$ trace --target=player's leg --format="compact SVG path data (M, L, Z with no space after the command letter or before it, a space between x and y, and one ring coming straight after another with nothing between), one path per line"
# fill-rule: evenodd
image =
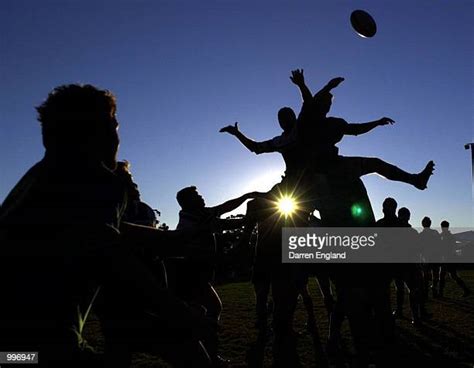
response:
M371 320L371 308L370 303L371 297L369 289L366 287L351 287L344 290L345 295L344 300L344 307L347 314L355 350L356 352L356 367L368 367L371 336L373 332L373 326ZM338 299L340 294L338 292Z
M256 318L255 327L260 330L266 329L267 325L268 309L268 298L269 296L271 283L269 271L259 262L255 262L252 275L252 281L254 289L255 297Z
M442 297L443 297L445 287L447 270L448 266L447 264L443 264L440 268L439 281L439 296Z
M440 272L440 264L433 264L432 267L433 280L432 287L432 294L434 298L438 298L439 296L439 290Z
M425 264L423 270L423 280L424 290L423 288L424 296L425 300L427 300L429 296L429 291L432 284L433 279L432 270L432 265L430 264Z
M351 168L344 169L353 173L357 173L360 177L372 173L376 173L390 180L403 182L412 185L421 190L426 189L428 181L434 170L434 165L433 161L429 161L423 170L416 174L409 173L392 164L386 162L378 158L358 157L345 157L341 156L342 166Z
M296 349L296 337L293 331L293 320L295 307L298 295L295 270L293 264L281 264L275 266L275 270L272 273L272 294L274 302L273 324L274 332L273 351L274 367L299 367L300 365Z
M409 290L409 297L410 307L412 315L412 324L417 327L420 323L420 319L422 294L422 285L420 275L418 269L415 267L407 267L405 274L405 281L407 286Z
M463 296L466 297L470 295L471 294L471 290L469 289L465 283L458 274L456 269L455 265L450 265L450 267L448 270L449 273L451 277L463 291L464 292Z
M401 277L395 277L394 281L396 288L396 309L393 313L394 318L402 318L403 316L403 309L405 293L405 282L403 278Z
M300 275L298 281L298 291L299 295L301 295L303 302L307 315L307 322L306 327L309 333L314 333L316 330L316 320L314 312L314 304L308 289L308 280L309 280L307 275Z
M222 309L222 303L216 291L210 283L205 283L199 288L199 292L196 296L196 303L203 305L206 309L206 316L211 319L215 320L218 323Z
M324 304L329 318L334 309L334 300L331 287L330 278L328 272L325 270L321 270L323 271L318 272L316 276L321 294L323 298Z

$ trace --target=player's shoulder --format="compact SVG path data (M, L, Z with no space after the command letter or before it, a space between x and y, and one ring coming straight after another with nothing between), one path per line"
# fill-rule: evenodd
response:
M270 141L276 143L280 142L286 138L286 136L285 132L282 132L282 133L270 139Z
M276 136L270 140L271 146L276 149L282 149L295 142L296 140L296 133L297 133L296 129L292 129L291 131L286 133L284 131L281 135Z
M326 119L326 123L331 129L335 129L339 131L342 130L346 129L345 128L349 123L345 120L343 118L335 117L327 117Z
M345 119L338 117L331 116L326 118L326 120L329 122L339 124L348 124L348 123Z

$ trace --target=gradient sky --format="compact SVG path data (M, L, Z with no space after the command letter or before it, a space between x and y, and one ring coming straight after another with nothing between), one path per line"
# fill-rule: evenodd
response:
M195 184L211 206L248 191L269 189L277 181L285 166L279 154L255 155L250 153L231 136L218 133L220 127L239 120L242 132L259 141L280 134L276 113L282 105L300 109L300 95L288 77L291 69L304 68L307 83L314 91L332 77L342 76L347 79L336 91L331 115L342 117L351 122L364 122L387 116L397 121L394 126L380 127L364 136L345 138L339 146L342 155L377 156L410 171L420 171L429 159L436 161L436 170L427 190L422 192L407 185L372 176L364 178L377 218L384 198L390 195L412 210L412 224L418 226L422 217L428 214L436 225L445 218L454 226L473 226L470 155L462 146L472 140L473 102L474 3L470 0L383 1L291 0L88 1L83 0L51 1L2 0L0 4L0 151L2 159L0 179L0 202L30 166L42 158L43 149L34 109L54 86L72 82L91 83L114 92L117 96L121 141L119 158L129 160L145 201L162 212L161 220L174 227L178 220L177 189ZM348 20L354 9L365 9L373 15L378 25L378 33L373 39L363 39L354 33Z

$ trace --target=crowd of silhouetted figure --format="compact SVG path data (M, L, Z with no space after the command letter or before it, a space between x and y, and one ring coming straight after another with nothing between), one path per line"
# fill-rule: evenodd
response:
M378 158L341 156L336 145L347 135L358 135L395 122L385 117L368 123L349 123L344 119L328 116L333 97L331 91L345 79L336 77L314 95L306 85L302 70L294 70L290 78L302 93L303 105L298 116L289 106L278 110L278 121L282 129L281 135L259 143L240 132L237 122L220 130L236 137L248 150L257 154L279 152L287 165L282 180L266 193L252 192L210 208L193 185L179 190L176 199L181 209L176 231L157 229L156 211L143 202L127 161L117 161L119 142L115 97L108 91L89 85L65 85L55 88L37 109L45 152L44 157L23 176L4 201L0 210L0 278L4 297L0 305L0 351L39 351L41 367L90 367L92 356L85 354L81 333L81 317L92 309L100 321L105 343L100 367L131 367L131 353L141 351L156 354L175 367L227 367L233 364L220 355L218 333L222 302L213 285L214 273L219 261L215 236L238 229L240 237L233 243L235 262L249 262L255 295L255 323L258 339L247 352L248 367L263 366L263 350L271 335L273 350L273 366L282 368L304 366L297 353L298 332L293 327L295 309L301 296L307 313L307 331L314 337L318 366L342 364L341 327L347 317L355 350L353 367L390 366L396 353L390 349L396 339L395 320L403 317L405 289L408 293L413 328L421 327L429 318L442 318L427 311L426 299L443 297L447 273L461 287L464 297L472 293L457 273L455 239L446 220L441 223L441 234L431 228L431 220L426 216L422 222L423 230L419 233L410 226L410 211L405 207L398 209L394 198L386 198L383 204L384 217L376 222L361 176L373 173L424 190L435 167L431 160L420 173L409 173ZM419 244L416 261L401 264L295 264L282 262L282 227L362 227L403 228L411 243ZM316 277L327 312L329 330L326 337L320 332L307 282ZM296 200L297 206L292 216L282 216L275 204L282 195ZM248 201L245 216L221 218ZM396 285L396 309L392 310L390 301L391 283ZM238 254L252 254L249 259ZM360 212L354 214L355 203Z

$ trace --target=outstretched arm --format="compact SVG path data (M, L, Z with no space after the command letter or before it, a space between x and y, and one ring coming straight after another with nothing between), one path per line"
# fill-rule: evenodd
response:
M304 103L310 103L312 99L312 94L309 88L306 86L304 78L304 73L303 69L297 69L292 71L291 70L291 74L290 79L300 90L302 97Z
M346 135L357 135L364 134L379 126L387 125L389 124L393 124L394 120L391 119L386 117L384 117L380 119L375 121L364 123L351 123L347 124L344 133Z
M225 132L230 134L236 137L248 150L257 154L268 152L274 152L272 145L268 143L269 141L262 142L258 142L251 139L247 137L240 131L238 127L237 121L234 125L229 125L225 127L220 129L220 133Z
M314 98L316 98L323 95L328 93L332 91L331 90L339 86L339 84L343 82L345 78L341 77L337 77L332 79L325 85L325 86L314 95Z
M331 104L332 99L331 90L335 88L345 80L341 77L337 77L332 79L320 90L314 95L313 100L314 102L313 107L313 111L315 118L314 120L318 121L326 116L329 111Z
M215 212L217 216L219 216L235 209L238 207L248 199L250 199L264 196L267 194L265 193L255 192L251 192L243 195L239 197L225 202L217 206L213 207L213 209Z

